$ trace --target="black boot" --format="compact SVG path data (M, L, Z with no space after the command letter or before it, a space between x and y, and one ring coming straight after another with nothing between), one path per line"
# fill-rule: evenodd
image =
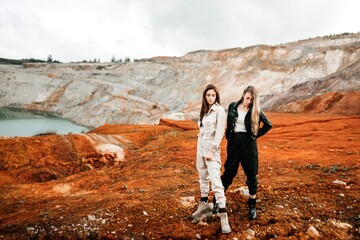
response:
M217 202L216 201L215 195L213 198L213 206L212 213L215 214L219 213L219 206Z
M257 218L256 205L256 199L249 198L248 202L247 202L249 209L249 219L251 220L255 220Z

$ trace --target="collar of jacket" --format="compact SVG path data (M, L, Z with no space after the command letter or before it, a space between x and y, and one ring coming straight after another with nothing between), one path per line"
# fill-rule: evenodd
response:
M207 114L210 114L211 110L213 111L217 111L219 109L220 105L216 102L215 102L210 109L209 113Z
M240 101L234 102L231 104L235 104L233 109L232 110L236 112L237 116L238 114L238 107L243 101L243 99L238 100ZM247 115L252 113L252 108L251 106L247 112Z
M243 101L243 99L240 99L240 100L236 102L235 107L236 111L237 109L237 108Z

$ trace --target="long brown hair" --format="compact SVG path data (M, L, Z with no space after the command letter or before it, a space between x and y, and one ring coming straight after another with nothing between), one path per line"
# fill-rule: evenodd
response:
M212 84L208 84L204 90L202 96L202 104L200 114L200 122L202 123L203 116L210 111L210 107L207 101L206 100L206 95L207 91L212 90L214 90L216 94L215 104L216 103L220 104L220 97L218 89L213 85Z
M243 92L243 94L241 99L243 102L244 97L247 92L251 94L253 98L252 104L251 109L252 107L251 120L251 129L254 135L258 135L260 116L260 104L259 99L258 92L254 86L248 86Z

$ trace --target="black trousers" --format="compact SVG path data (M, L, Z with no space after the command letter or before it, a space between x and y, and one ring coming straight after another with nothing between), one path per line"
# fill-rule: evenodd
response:
M228 141L227 148L227 157L226 161L224 165L224 170L223 174L221 178L223 185L226 191L232 183L233 179L237 174L240 163L247 179L246 183L249 189L250 195L254 195L257 193L258 185L257 175L258 173L258 152L256 139L251 138L247 133L234 133Z

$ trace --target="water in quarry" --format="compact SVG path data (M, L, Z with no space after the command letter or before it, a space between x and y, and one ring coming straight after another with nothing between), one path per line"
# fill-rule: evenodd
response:
M23 137L32 136L46 134L63 134L80 133L84 133L92 129L90 127L84 126L79 125L67 119L61 118L51 113L35 111L30 111L21 109L9 108L0 108L0 136L5 136L16 137L14 136Z

